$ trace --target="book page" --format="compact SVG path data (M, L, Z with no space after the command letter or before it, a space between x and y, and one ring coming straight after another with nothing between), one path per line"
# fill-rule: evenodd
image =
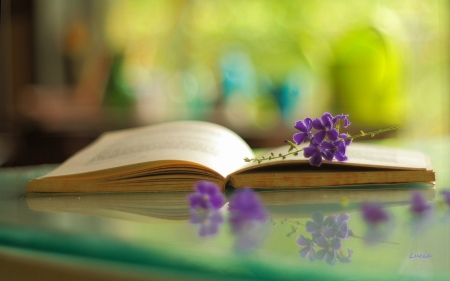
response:
M336 165L347 165L359 167L367 167L409 170L432 170L431 165L428 159L423 153L416 151L404 150L377 145L356 143L352 143L347 149L346 154L348 156L348 160L344 162L341 162L334 160L330 162L325 160L322 162L324 163ZM275 159L268 161L264 161L259 164L253 162L244 164L238 172L246 171L255 168L281 164L282 163L288 164L293 163L307 163L310 161L304 157L302 152L299 152L298 156L287 156L285 160L279 159ZM267 158L272 151L276 156L280 153L285 154L287 153L289 146L284 146L261 152L259 157L264 155Z
M73 156L45 177L65 176L145 163L161 161L183 161L193 162L213 169L224 177L241 165L244 157L253 157L253 153L249 146L236 134L227 128L215 124L198 121L180 121L105 133L93 143Z

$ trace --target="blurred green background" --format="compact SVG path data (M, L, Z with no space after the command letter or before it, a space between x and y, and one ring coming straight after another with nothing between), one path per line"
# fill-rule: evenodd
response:
M292 135L294 121L308 117L319 117L325 112L350 114L350 133L396 125L400 126L399 131L380 136L419 140L447 134L449 130L448 58L449 52L449 1L394 0L390 1L345 1L341 0L291 1L224 0L220 1L115 0L79 1L47 0L2 1L4 75L1 96L4 101L1 126L3 139L17 152L5 165L19 165L61 161L91 141L103 131L183 119L207 120L227 126L238 133L253 147L277 146ZM50 146L56 149L53 159L43 152Z

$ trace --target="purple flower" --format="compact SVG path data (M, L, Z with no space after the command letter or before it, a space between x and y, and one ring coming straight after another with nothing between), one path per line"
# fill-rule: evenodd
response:
M315 136L311 141L310 146L303 149L303 153L305 158L309 158L309 160L310 164L319 167L322 163L322 158L331 162L334 156L332 152L334 150L334 146L329 142L325 142L319 143L315 141Z
M296 240L297 245L300 246L304 247L299 252L301 258L307 258L311 261L314 261L315 259L315 255L314 244L313 240L306 238L305 238L301 233Z
M200 237L205 237L212 236L216 235L219 231L220 227L224 220L222 215L219 210L210 209L206 210L200 209L191 209L191 215L190 224L196 224L200 225L198 233Z
M350 115L339 114L341 115L337 115L332 119L333 121L333 125L340 120L344 120L344 127L346 128L352 123L348 120L348 116Z
M326 136L330 141L334 141L338 139L339 133L334 127L335 122L333 122L334 117L329 113L327 112L323 114L321 118L316 118L312 123L312 127L318 132L314 133L314 138L317 143L322 143Z
M190 204L191 209L195 209L199 208L204 209L213 209L218 210L224 205L225 201L225 197L221 192L219 187L215 183L206 181L198 181L195 186L196 191L188 197Z
M388 214L384 211L381 204L377 203L368 202L364 202L361 206L362 215L364 220L368 223L372 225L374 225L379 224L379 223L388 221L390 218Z
M450 205L450 190L443 190L441 193L444 197L445 202L449 205Z
M316 258L319 260L325 260L328 264L333 265L336 261L337 255L337 251L341 249L341 240L338 238L334 238L330 240L327 240L324 236L320 236L315 238L315 241L318 246L323 248L316 253Z
M421 214L431 209L431 205L426 203L428 202L426 200L420 192L416 191L412 193L411 206L410 210L414 213L419 214Z
M312 119L310 118L306 118L302 121L300 120L296 122L294 128L298 129L300 132L293 135L293 139L296 144L300 144L307 141L311 140L312 136L311 130L312 128Z

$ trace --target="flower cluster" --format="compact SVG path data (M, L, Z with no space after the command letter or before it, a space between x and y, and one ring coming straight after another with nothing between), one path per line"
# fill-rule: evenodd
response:
M344 127L346 128L351 124L348 119L348 115L341 114L333 117L330 113L326 112L321 117L314 120L307 118L297 121L294 127L301 132L294 134L293 140L297 145L304 143L309 142L309 146L303 149L303 154L305 158L309 158L310 164L316 166L320 166L322 163L322 158L331 162L334 158L338 161L347 161L346 151L346 147L350 145L352 140L347 133L339 133L339 121L344 119Z
M308 117L303 120L297 120L294 126L299 132L294 134L292 140L284 140L289 146L288 152L284 154L281 153L277 156L272 153L269 157L243 158L247 162L256 162L261 163L262 161L280 158L284 159L290 155L297 156L301 150L304 157L309 159L310 164L314 166L320 166L324 160L331 161L334 159L338 161L344 161L348 160L346 153L347 147L351 144L353 139L356 138L370 135L371 136L387 131L397 129L396 126L391 127L371 132L364 133L362 130L360 134L351 136L347 133L339 133L341 120L345 129L351 124L348 118L349 115L341 114L334 116L326 111L320 118L312 119ZM308 142L308 147L300 148L297 146Z
M353 231L348 228L348 221L351 217L347 213L336 215L330 215L325 220L322 212L316 212L311 215L311 221L306 222L306 232L311 233L311 240L300 233L296 241L297 245L303 247L299 252L300 257L308 259L312 261L316 260L324 260L331 265L335 264L337 260L349 263L354 250L348 249L348 255L344 256L342 249L342 239L348 239L353 235ZM315 246L322 248L316 252Z

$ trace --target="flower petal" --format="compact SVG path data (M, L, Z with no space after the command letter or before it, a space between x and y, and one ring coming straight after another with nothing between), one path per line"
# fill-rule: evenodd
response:
M334 156L336 159L337 160L341 162L349 160L348 159L348 158L345 154L339 153L341 152L336 151L334 155Z
M319 167L322 163L322 158L320 153L315 153L309 160L309 161L311 165Z
M314 154L318 153L318 147L313 145L312 145L308 147L305 147L303 150L303 154L305 158L309 158L313 156Z
M303 258L307 258L312 261L315 259L315 249L314 251L313 247L307 246L299 251L300 257Z
M326 134L329 140L331 141L335 141L337 140L339 136L339 132L334 128L330 130L329 129Z
M316 212L315 212L311 215L311 219L316 223L320 225L322 225L324 220L324 216L322 212L318 211Z
M352 139L347 139L344 141L346 146L348 146L352 143Z
M321 119L320 121L317 117L313 122L312 120L312 127L317 130L324 131L326 130L325 126L322 124Z
M324 237L329 238L334 238L335 236L336 231L335 231L334 227L325 227L323 231L323 233Z
M301 233L296 240L296 244L299 246L307 246L311 245L312 240L305 238Z
M296 144L300 144L304 142L304 141L308 139L309 134L305 133L301 132L303 133L297 133L293 135L293 139Z
M336 219L336 223L339 225L340 225L344 222L346 222L350 219L350 215L347 213L343 213L338 215L337 215Z
M334 150L334 146L331 142L327 141L325 141L321 143L320 147L322 151L327 150Z
M321 235L321 236L316 237L314 240L318 246L322 248L327 249L329 248L329 244L325 237Z
M343 239L347 239L348 237L348 226L347 222L343 222L340 226L339 230L336 232L336 236L339 238Z
M324 159L328 161L332 161L334 157L333 153L330 151L324 151L326 152L322 152L321 155Z
M306 124L301 120L299 120L299 122L298 120L294 126L294 128L298 129L300 131L305 133L308 132L308 129Z
M223 206L225 202L225 198L223 194L221 192L210 197L210 203L213 208L217 210L218 209L219 209Z
M331 226L335 225L336 221L336 215L329 215L324 221L324 225Z
M325 260L327 264L332 265L334 265L336 261L336 252L334 251L328 251L325 256Z
M209 215L211 216L209 218L211 222L215 224L219 224L224 222L224 219L222 213L219 211L213 211L213 213Z
M327 249L323 249L319 250L316 254L316 259L321 261L322 260L324 259L327 252Z
M340 249L342 245L341 242L342 241L338 238L333 238L330 243L330 247L336 251Z
M444 200L449 206L450 204L450 190L444 190L440 193L444 196Z
M320 233L321 229L321 226L316 223L312 221L307 221L306 224L306 228L305 228L307 232L314 234Z
M327 134L326 131L322 130L315 132L314 134L314 138L315 142L320 144L321 143L322 143L324 139Z
M203 203L202 196L201 194L197 193L193 193L188 196L188 198L190 202L190 207L192 208L196 208L200 207L205 208Z
M326 112L322 115L321 119L322 123L326 128L330 129L334 125L333 122L333 117L330 113Z

